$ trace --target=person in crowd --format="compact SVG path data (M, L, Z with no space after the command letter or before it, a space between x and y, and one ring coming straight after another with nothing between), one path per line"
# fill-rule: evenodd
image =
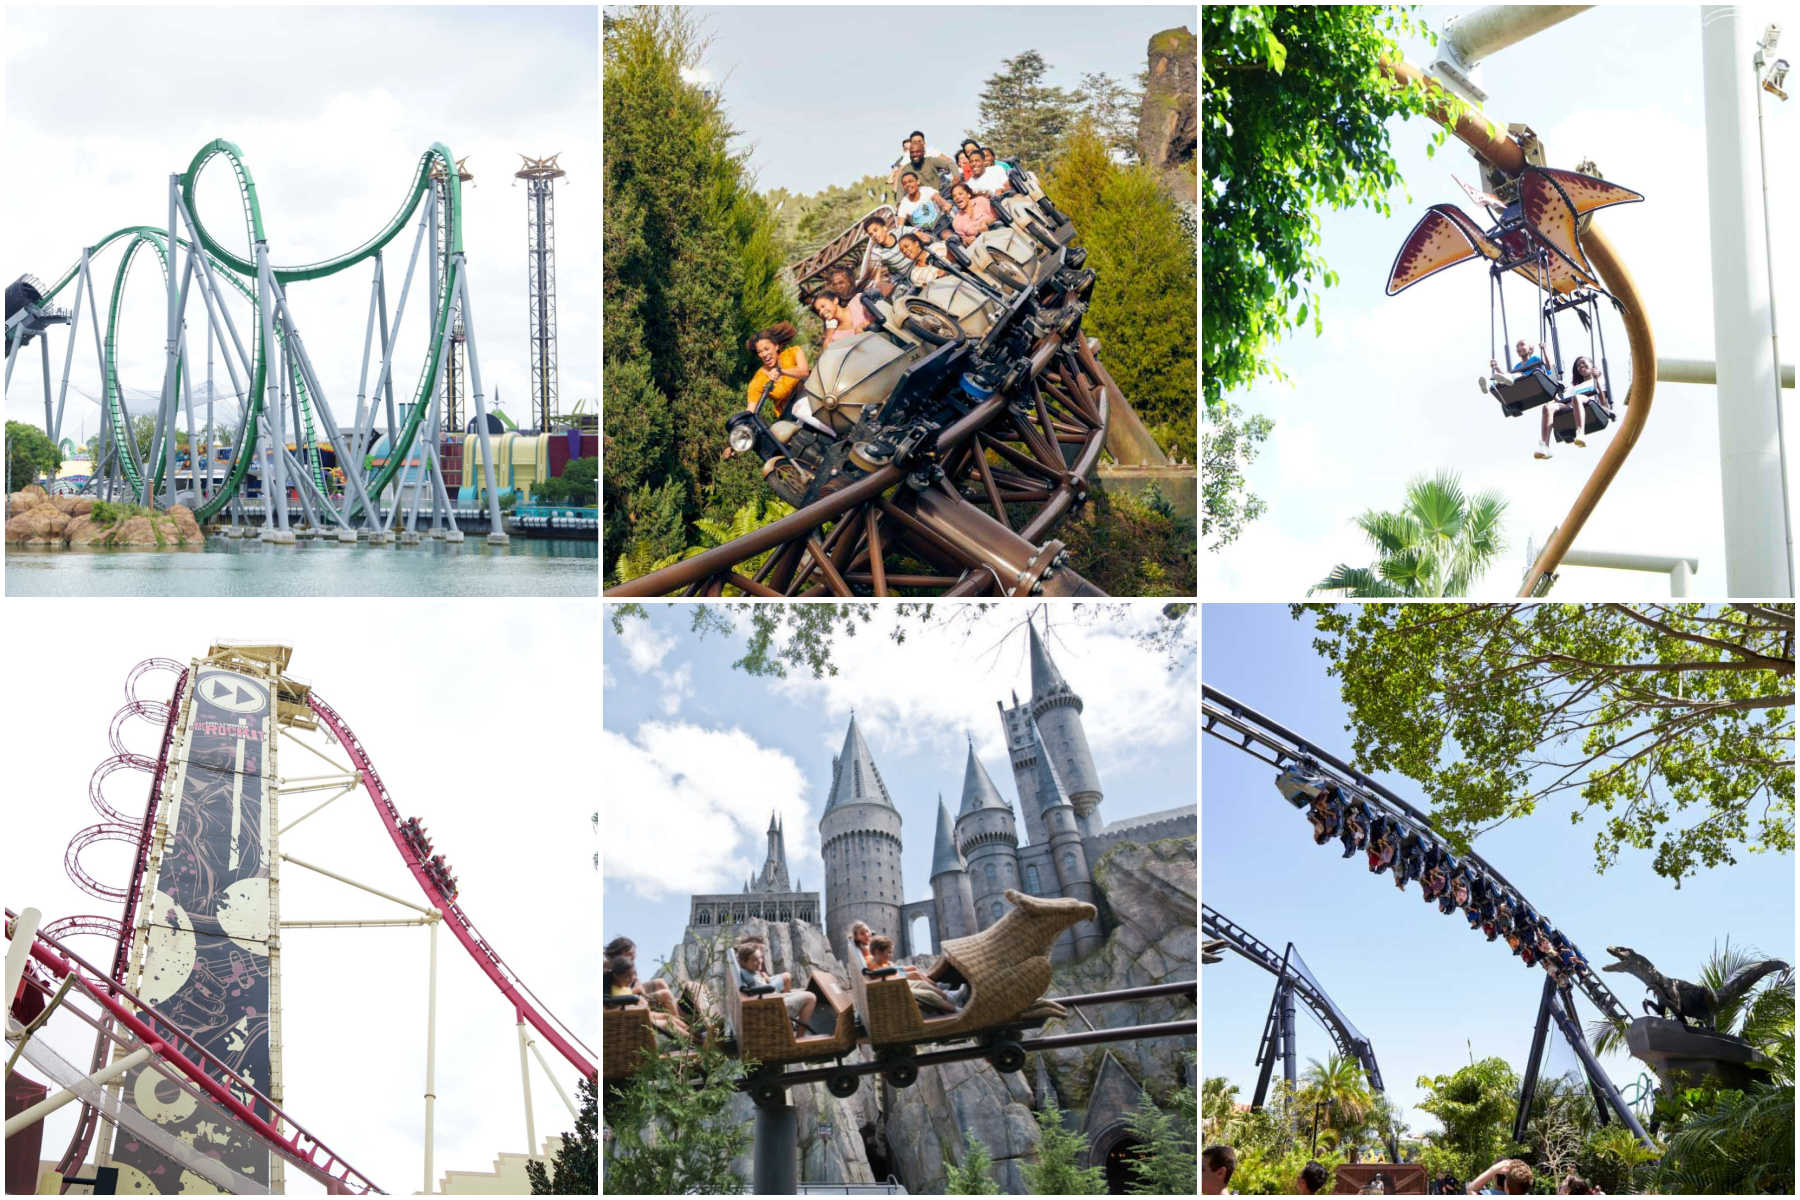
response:
M874 971L897 966L902 976L906 978L917 1000L925 1002L938 1011L952 1011L967 1002L970 988L966 983L957 989L946 989L915 966L908 964L894 964L893 959L893 941L886 935L874 935L869 940L868 969Z
M900 194L902 173L908 171L914 172L922 181L937 183L954 178L957 170L956 165L937 151L927 147L925 136L920 130L913 130L902 142L902 154L892 165L889 175L890 187Z
M967 182L975 192L997 196L1006 193L1011 187L1011 181L1006 171L994 161L992 152L978 147L972 157L977 165L977 171Z
M1013 167L1009 161L999 160L991 147L983 147L981 151L986 168L997 168L1003 172L1010 173Z
M994 224L997 219L992 203L986 195L977 195L968 183L958 182L952 186L951 194L954 211L951 221L952 229L965 244L972 242L976 237Z
M944 275L943 269L933 264L925 248L925 240L917 231L907 233L899 239L899 248L911 265L907 278L914 288L921 288Z
M784 413L795 390L810 374L810 366L804 348L798 344L797 331L791 323L781 322L755 334L747 343L747 349L760 365L747 388L747 408L754 412L765 398L773 401L777 417Z
M1604 411L1611 413L1610 399L1606 392L1598 370L1587 356L1578 356L1571 367L1570 386L1556 403L1555 408L1571 410L1576 422L1576 434L1572 444L1579 448L1585 448L1586 444L1582 436L1586 431L1587 419L1585 401L1590 395Z
M1236 1151L1228 1145L1216 1144L1204 1149L1201 1156L1201 1192L1206 1195L1229 1194L1228 1186L1237 1165Z
M1504 1186L1505 1194L1510 1195L1528 1194L1532 1191L1533 1177L1532 1167L1520 1160L1509 1157L1498 1161L1468 1183L1465 1190L1465 1194L1481 1194L1482 1189L1492 1180L1498 1179Z
M814 296L811 306L825 328L821 349L828 347L839 338L862 332L868 328L869 322L861 307L859 297L848 304L841 303L835 294L828 290L822 290Z
M1310 1195L1319 1194L1323 1191L1329 1180L1329 1174L1326 1168L1316 1161L1309 1161L1302 1170L1296 1180L1296 1190L1298 1194Z
M645 983L635 981L635 943L628 937L620 936L608 943L604 949L604 958L609 961L620 957L633 966L634 980L632 990L646 999L652 1008L661 1010L678 1019L681 1015L675 995L665 980L654 978Z
M886 299L912 291L910 272L912 265L899 247L899 238L884 217L875 214L865 220L864 227L870 239L876 261L885 277L880 287Z
M762 946L743 944L737 948L737 985L742 990L771 986L777 988L797 1033L804 1036L817 1002L817 997L810 989L797 989L791 972L781 972L772 977L764 971L765 955Z
M1393 835L1384 828L1378 836L1371 839L1367 850L1369 870L1378 874L1394 864L1397 852Z
M897 205L904 224L909 228L930 230L941 233L948 222L952 211L949 203L937 189L922 184L918 173L908 170L901 175L901 190Z
M1320 791L1310 802L1307 819L1313 827L1315 844L1323 845L1339 832L1341 820L1341 811L1334 791L1328 788Z
M974 173L969 154L966 150L959 149L955 154L956 173L953 183L959 181L966 181Z
M874 304L883 297L879 290L873 287L859 291L854 273L847 267L841 265L830 268L826 273L826 289L836 296L841 306L850 307L856 320L864 327L876 323Z
M848 941L854 952L861 956L864 969L873 969L873 964L870 960L870 945L872 934L869 926L860 920L853 923L848 932Z
M1564 1195L1597 1194L1598 1190L1586 1180L1571 1172L1558 1185L1557 1194Z
M685 1039L691 1038L691 1030L676 1012L659 1010L646 1002L638 979L634 959L624 954L610 956L606 961L603 978L606 996L636 996L638 1004L650 1008L649 1020L654 1027L668 1034Z

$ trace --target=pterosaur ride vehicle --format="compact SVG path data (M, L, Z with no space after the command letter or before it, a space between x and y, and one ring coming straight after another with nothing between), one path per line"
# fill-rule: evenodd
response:
M1558 403L1553 424L1558 441L1573 441L1582 433L1604 429L1613 419L1599 299L1617 302L1603 287L1580 242L1586 215L1605 207L1644 200L1641 194L1596 176L1527 164L1517 181L1517 198L1509 202L1463 185L1465 192L1485 209L1493 222L1485 229L1453 204L1433 205L1408 235L1397 254L1385 290L1391 296L1458 263L1478 258L1488 261L1490 276L1490 339L1494 362L1515 371L1497 371L1492 383L1482 382L1509 417L1549 403ZM1541 292L1536 341L1548 354L1528 356L1517 363L1505 356L1512 340L1507 324L1503 285L1507 272L1527 278ZM1597 374L1578 382L1566 370L1555 317L1572 309L1589 336L1590 364L1597 364Z

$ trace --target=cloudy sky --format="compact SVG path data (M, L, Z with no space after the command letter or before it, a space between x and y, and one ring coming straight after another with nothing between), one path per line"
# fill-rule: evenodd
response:
M903 620L905 643L893 642L894 611L884 605L869 626L833 645L839 673L816 680L800 673L783 680L755 679L730 666L743 652L742 622L731 637L694 635L688 606L652 606L644 619L627 618L621 634L606 630L606 697L602 757L609 786L603 799L606 935L628 934L639 943L641 971L680 943L691 894L735 890L763 861L771 811L782 816L791 874L811 890L824 890L817 828L852 707L902 821L908 899L927 898L938 794L954 814L960 799L968 736L1002 794L1016 804L1017 796L995 704L1030 688L1022 607L983 610L950 604L928 625ZM1192 638L1173 656L1143 646L1131 636L1164 622L1156 605L1135 603L1127 608L1050 605L1051 655L1085 704L1084 723L1106 795L1101 812L1110 820L1195 803L1195 668Z
M856 5L775 6L696 7L710 41L693 79L722 90L728 116L739 131L759 186L807 193L885 170L900 155L899 141L916 127L926 133L934 147L953 154L956 141L979 125L979 96L984 83L1008 58L1033 48L1050 64L1049 84L1075 89L1084 73L1105 72L1130 85L1145 67L1148 38L1174 26L1194 27L1194 6L1057 6L958 5L953 23L938 22L935 8ZM876 57L893 71L912 52L930 86L906 86L901 77L867 79L868 54L877 48L874 30L885 30L899 41L903 58ZM813 68L848 85L842 94L827 98L811 86ZM795 54L813 54L817 62L796 68Z
M9 8L5 20L5 158L16 181L0 198L0 220L12 233L11 269L54 281L93 243L121 226L167 224L167 176L184 171L197 150L218 136L238 143L256 180L272 257L279 266L310 262L355 248L391 218L408 189L419 157L432 142L446 143L476 176L464 189L466 245L484 384L514 418L525 424L529 386L525 190L513 177L520 156L559 153L569 175L557 184L556 250L561 396L564 409L598 396L599 198L597 12L586 7L39 8ZM365 266L288 291L300 330L334 411L346 425L354 412L372 268ZM161 388L164 306L154 262L144 256L133 270L121 331L121 379L132 400ZM201 178L199 216L231 247L244 243L229 167L216 161ZM78 438L97 429L98 367L84 326L63 433ZM394 378L397 397L409 396L423 362L423 268L401 330ZM36 353L17 364L7 398L8 418L43 423L41 371ZM412 237L410 228L388 247L389 303L395 305ZM197 382L203 384L204 324L196 307L188 329ZM96 264L104 301L119 257L115 246ZM70 82L104 79L105 88ZM221 365L216 386L229 388Z
M1343 861L1338 843L1315 847L1304 818L1280 799L1268 765L1208 736L1202 752L1203 900L1265 942L1281 950L1290 940L1343 1012L1371 1040L1390 1095L1417 1132L1438 1123L1419 1109L1418 1077L1449 1073L1474 1058L1499 1056L1523 1070L1544 977L1468 928L1461 913L1445 916L1421 902L1416 884L1399 895L1388 877L1369 878L1363 860ZM1594 874L1593 824L1570 825L1573 798L1548 800L1532 818L1507 823L1481 836L1476 848L1596 964L1610 961L1605 946L1635 947L1665 972L1691 979L1715 944L1726 939L1790 961L1794 940L1794 859L1792 854L1743 853L1732 866L1706 870L1676 887L1652 871L1649 852L1627 850L1605 875ZM1205 681L1288 728L1351 760L1347 710L1315 651L1309 622L1293 620L1285 605L1208 605L1204 613ZM1257 1052L1274 978L1233 953L1224 962L1207 968L1202 1038L1204 1072L1229 1077L1247 1103L1255 1089ZM1330 1037L1309 1017L1298 1029L1300 1067L1332 1053ZM1622 1053L1602 1059L1616 1084L1625 1088L1644 1074L1644 1064ZM1606 975L1615 995L1635 1015L1644 989L1630 977ZM1392 775L1381 780L1415 806L1427 807L1414 783ZM1556 1038L1548 1070L1578 1069L1572 1051ZM1584 1023L1596 1013L1584 996L1579 1002Z
M1396 248L1429 204L1451 201L1470 208L1453 179L1477 182L1473 161L1457 142L1428 159L1424 125L1394 122L1392 148L1407 184L1387 218L1366 209L1322 214L1322 254L1343 281L1325 295L1323 337L1306 332L1278 349L1278 362L1293 380L1256 386L1231 397L1247 411L1272 415L1278 424L1248 479L1270 508L1233 547L1203 557L1200 594L1282 600L1307 589L1340 561L1366 565L1373 555L1350 519L1367 508L1397 509L1410 479L1452 468L1471 490L1498 489L1507 500L1506 551L1478 587L1481 595L1511 595L1527 564L1526 542L1541 547L1585 481L1611 433L1590 437L1586 451L1559 445L1548 463L1532 459L1539 418L1507 419L1474 385L1489 360L1485 271L1464 265L1390 299L1382 292ZM1699 10L1695 6L1605 7L1586 12L1482 64L1486 114L1500 122L1523 121L1539 132L1553 166L1570 167L1591 156L1606 177L1646 194L1646 202L1609 210L1599 218L1646 298L1661 356L1711 359L1713 352ZM1581 535L1580 546L1601 550L1698 556L1698 594L1720 594L1724 584L1717 418L1711 387L1659 383L1653 413L1630 459ZM1669 594L1666 576L1569 568L1556 588L1559 598L1608 598ZM1765 95L1771 196L1795 192L1796 108ZM1777 288L1791 288L1800 247L1778 204L1773 230ZM1631 370L1623 328L1609 312L1605 332L1618 396ZM1784 359L1800 341L1800 297L1777 296ZM1776 5L1742 9L1745 61ZM1525 287L1508 288L1513 325L1530 310ZM1435 30L1458 8L1426 8L1423 13ZM1415 44L1407 57L1422 68L1432 60L1429 49ZM1571 318L1563 344L1581 332Z
M364 744L402 813L420 815L458 875L464 909L514 970L590 1046L598 1049L597 956L590 915L597 892L592 797L576 786L571 750L599 720L588 668L598 654L591 603L533 600L534 620L521 621L512 602L237 600L228 615L171 600L138 602L128 619L104 601L63 601L54 619L80 636L14 639L0 709L0 755L8 765L10 806L4 861L9 907L38 907L46 918L119 910L76 889L63 874L63 852L71 834L100 820L87 801L88 774L109 755L107 729L131 666L149 656L190 660L216 639L273 640L294 646L292 669L338 711ZM288 931L283 948L286 1110L386 1191L414 1192L421 1182L428 938L422 928ZM526 1142L513 1011L446 929L439 934L436 1168L486 1171L499 1151L522 1151ZM344 797L282 838L283 851L417 902L421 896L362 792ZM297 867L283 866L282 917L372 919L415 914ZM539 1140L573 1125L534 1061L534 1109ZM145 776L124 772L109 781L107 797L126 812L141 811ZM102 879L127 877L123 849L94 847L83 863ZM328 769L289 747L283 739L283 774L312 776ZM136 720L124 727L128 747L154 755L158 730ZM50 1118L44 1145L65 1145L73 1109ZM578 1075L537 1039L571 1097ZM284 824L325 798L313 794L288 800ZM83 937L72 948L92 961L107 957L102 941ZM167 695L174 678L162 673L145 680L144 695Z

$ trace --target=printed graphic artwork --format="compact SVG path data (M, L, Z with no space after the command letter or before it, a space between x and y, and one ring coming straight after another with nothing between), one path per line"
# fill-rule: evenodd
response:
M186 762L169 764L178 779L167 841L149 914L141 994L215 1057L267 1095L271 1072L269 1033L270 980L266 941L271 928L267 846L272 829L266 740L274 733L270 697L264 682L234 672L202 668L194 688ZM269 1183L269 1154L240 1127L147 1070L132 1074L122 1099L199 1152L260 1183ZM120 1170L119 1190L163 1194L215 1189L121 1128L112 1154ZM272 1114L247 1094L237 1097L266 1118Z

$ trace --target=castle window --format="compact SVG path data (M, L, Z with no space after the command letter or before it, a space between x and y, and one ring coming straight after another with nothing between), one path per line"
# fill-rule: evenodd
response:
M1039 874L1036 865L1027 865L1025 869L1025 890L1032 895L1041 895Z
M999 920L1003 914L1003 904L999 901L995 901L992 906L991 913L992 920Z
M986 878L989 884L997 884L997 877L995 863L989 862L984 864Z
M1069 875L1073 876L1077 870L1076 857L1072 850L1065 852L1063 856L1063 865L1065 870Z

